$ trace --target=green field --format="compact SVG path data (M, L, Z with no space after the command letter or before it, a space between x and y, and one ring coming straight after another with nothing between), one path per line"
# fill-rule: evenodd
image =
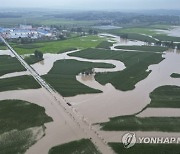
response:
M0 128L0 153L5 154L22 154L31 146L36 142L35 137L32 130L27 129L29 128L36 127L40 127L44 126L45 123L53 121L51 120L53 119L45 114L45 109L34 104L27 102L19 100L2 100L4 101L0 101L0 119L1 123Z
M37 43L25 44L17 45L13 45L14 49L20 54L25 54L34 53L35 50L38 50L43 52L44 53L60 53L65 52L69 49L76 48L80 49L84 49L92 47L96 47L98 45L103 41L106 39L102 38L101 38L97 36L93 35L90 36L82 37L73 38L65 40L55 41L49 42ZM94 41L95 40L97 41Z
M55 63L53 67L47 75L43 76L48 83L52 86L62 95L67 97L68 96L74 96L79 94L96 93L100 93L101 91L90 88L82 84L76 80L76 75L78 75L78 74L92 69L93 68L113 68L114 66L110 64L98 63L83 62L74 60L62 60L55 62Z
M97 44L96 48L109 49L110 49L111 46L113 46L113 43L106 41L101 42L98 46Z
M50 149L49 154L100 154L100 153L96 148L92 142L88 139L80 139L82 140L74 141L70 142L65 144L54 147Z
M65 25L70 26L74 25L79 26L90 26L95 24L96 22L97 24L97 21L89 20L90 21L82 20L70 20L58 18L51 18L47 19L40 21L41 24L49 26L52 25Z
M5 27L11 27L18 26L26 21L28 23L26 24L39 25L45 25L49 26L54 25L58 25L70 27L71 26L88 26L93 25L98 21L94 21L78 20L70 20L58 18L48 17L49 16L43 17L40 13L40 15L36 13L36 14L30 15L32 16L26 15L22 17L16 18L0 18L0 26Z
M172 29L172 25L167 25L160 24L156 25L152 25L148 26L148 28L159 29L163 30L167 30Z
M145 36L148 35L154 35L156 32L149 28L123 28L121 29L109 30L108 32L115 35L122 36L125 34L127 34L127 38L129 39L142 41L145 42L151 42L155 43L156 41L156 40L148 36ZM145 35L143 35L144 33Z
M142 27L138 27L136 28L123 28L119 29L109 30L112 31L114 33L126 33L130 34L128 33L135 34L142 34L151 35L155 35L157 32L153 30L155 29L147 27L146 28Z
M124 148L123 144L121 143L109 143L109 144L112 148L117 154L178 154L180 153L180 149L179 144L137 144L137 143L132 147L128 149Z
M161 41L167 41L180 42L180 37L168 36L164 34L159 34L161 35L156 35L155 38L159 39Z
M35 57L34 55L31 55L24 58L24 59L28 64L32 64L42 61L43 59Z
M156 89L150 94L151 102L148 106L148 107L163 108L180 108L180 87L176 86L163 86L161 87L160 87Z
M170 75L172 76L170 77L175 78L180 78L180 74L176 73L174 73Z
M6 50L8 48L6 46L2 45L0 45L0 50Z
M137 117L134 115L131 115L127 116L123 116L112 118L111 117L109 122L101 123L100 125L102 130L109 131L152 131L171 132L180 132L180 117Z
M168 50L169 49L165 47L155 46L117 46L116 49L120 49L131 50L146 51L153 52L163 52Z
M161 41L169 41L180 42L180 37L166 36L168 35L161 33L163 34L157 34L160 32L155 31L156 29L154 28L161 29L166 29L171 28L170 26L166 25L163 26L159 25L154 26L156 27L151 26L153 27L149 27L143 28L144 27L130 28L125 28L112 30L108 31L110 33L121 36L125 34L128 34L128 39L138 40L146 42L151 42L155 43L156 42L155 39L151 38L152 37L142 35L142 34L154 36L153 37L160 40Z
M29 89L37 89L42 87L36 82L32 76L20 76L18 77L14 77L2 79L0 79L0 92L14 90Z
M0 76L4 75L8 73L18 72L25 71L25 69L16 58L9 56L4 55L0 56Z
M146 52L136 52L116 51L107 50L95 49L88 49L86 50L85 50L70 54L72 56L80 57L84 58L93 59L112 59L121 61L125 64L126 68L123 71L110 73L102 74L98 73L97 75L96 73L95 79L100 83L104 85L108 83L110 83L117 89L124 91L130 90L134 89L136 84L140 81L146 78L150 73L150 71L147 72L148 66L153 64L157 64L163 60L163 59L161 54Z

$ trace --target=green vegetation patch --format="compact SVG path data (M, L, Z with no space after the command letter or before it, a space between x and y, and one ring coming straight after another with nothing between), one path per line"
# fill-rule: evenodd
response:
M178 154L180 153L180 149L179 144L138 144L138 143L134 146L128 149L124 148L123 144L121 143L109 143L109 144L112 148L117 154L154 154L152 153L156 154L158 150L158 154Z
M110 64L100 63L83 62L74 60L62 60L55 62L55 63L53 67L47 75L43 76L48 83L49 83L62 95L67 97L68 96L74 96L79 94L96 93L100 93L101 91L90 88L82 84L76 80L76 75L93 69L94 68L113 68L114 66Z
M34 134L33 130L32 130L28 128L36 127L40 127L44 126L44 123L51 122L52 120L53 119L45 114L45 109L35 104L30 103L25 101L17 100L2 100L4 101L0 101L0 123L1 121L0 130L0 153L5 154L22 154L31 146L36 142L36 138L38 134Z
M80 140L71 142L57 146L50 149L49 154L62 154L60 153L65 154L100 154L100 153L96 148L92 142L88 139L82 139Z
M174 73L170 75L172 76L170 77L175 78L180 78L180 74L176 73Z
M156 25L150 25L149 28L158 29L164 30L168 30L172 28L172 25L168 25L158 24Z
M125 28L110 30L110 32L111 32L119 34L120 33L126 33L130 34L128 33L133 34L143 34L150 35L154 35L158 32L154 31L154 28L150 28L146 27L148 28L140 27L136 27L138 28Z
M155 35L156 33L156 32L152 30L154 29L148 28L123 28L121 29L109 30L108 32L115 35L122 36L120 37L126 36L127 39L137 40L145 42L150 42L154 43L157 41L153 38L146 35Z
M117 89L124 91L130 90L134 89L136 84L140 81L146 78L150 73L150 71L145 71L147 70L149 65L156 64L162 61L163 60L162 55L157 53L143 52L136 52L120 51L116 51L97 49L87 49L85 50L70 54L71 56L75 56L84 58L93 59L109 59L118 60L124 63L126 67L127 68L122 71L118 72L114 72L103 74L100 73L96 74L95 79L99 82L104 85L108 83L110 83Z
M142 42L147 42L156 43L156 40L153 38L145 35L134 33L128 33L127 35L127 39L135 40L144 41ZM127 34L125 33L119 33L115 35L119 35L121 37Z
M119 116L121 117L110 118L110 120L111 121L100 124L101 125L101 129L107 131L154 131L173 132L179 132L180 130L180 117L144 117L136 117L135 115L131 115L129 116Z
M167 41L180 42L180 37L168 36L164 34L165 35L161 34L153 36L161 41Z
M43 59L33 56L35 55L31 55L24 58L24 59L28 64L32 64L42 61Z
M154 28L160 29L164 29L168 30L166 29L171 28L167 26L169 25L156 25L153 27L154 26L150 27L143 28L145 27L130 28L126 28L111 30L107 31L110 33L121 36L125 36L129 39L137 40L146 42L150 42L154 43L157 41L153 38L159 39L161 41L169 41L180 42L180 37L167 36L166 34L158 34L159 32ZM154 38L147 36L149 35L154 37Z
M15 129L20 130L26 129L32 127L42 126L44 123L52 121L52 118L48 117L45 113L45 109L41 107L38 106L38 105L23 101L19 100L2 100L4 101L0 101L0 119L1 123L0 128L0 134L10 131Z
M6 50L8 48L6 46L2 45L0 45L0 50Z
M44 47L37 44L22 44L14 46L17 48L28 49L37 49L42 47Z
M168 50L169 49L165 47L155 46L117 46L116 49L120 49L133 50L143 51L156 52L163 52Z
M37 89L42 87L36 82L32 76L18 76L20 77L15 77L0 79L0 92L14 90L29 89Z
M48 42L36 43L32 43L28 45L31 46L32 44L33 48L31 49L27 48L27 44L23 45L22 45L18 47L15 44L14 49L20 54L25 54L34 53L35 50L39 50L43 52L44 53L59 53L66 52L68 48L69 49L75 48L82 49L93 47L95 47L103 41L104 41L104 38L101 38L97 36L94 35L83 37L78 37L65 40L55 41ZM34 48L36 46L39 48ZM97 41L92 41L95 40Z
M109 47L113 46L113 43L112 42L105 41L101 42L98 46L97 44L96 48L109 49L111 48Z
M180 87L176 86L161 86L163 87L159 87L156 89L150 94L151 102L148 106L148 107L169 108L180 108Z
M0 153L5 154L24 154L26 150L34 144L36 143L36 135L40 135L38 134L34 134L32 130L27 129L19 131L15 130L14 130L0 136Z
M1 55L3 56L0 56L0 76L10 73L17 72L25 71L25 69L18 60L14 57L9 56L5 55Z

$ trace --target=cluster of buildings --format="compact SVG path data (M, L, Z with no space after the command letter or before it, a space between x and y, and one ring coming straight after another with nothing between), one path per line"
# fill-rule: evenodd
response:
M3 36L5 38L10 39L23 38L27 38L36 39L44 37L55 37L56 35L56 30L54 29L52 29L48 27L38 27L34 28L30 25L21 25L17 28L1 28L0 26L0 32Z

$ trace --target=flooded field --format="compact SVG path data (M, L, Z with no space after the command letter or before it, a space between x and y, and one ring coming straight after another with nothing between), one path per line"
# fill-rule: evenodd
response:
M117 46L140 46L138 45L142 46L140 45L146 45L147 43L141 41L135 40L124 39L118 36L110 34L101 34L98 36L103 37L107 38L106 37L111 38L107 41L111 42L114 42L113 47L112 45L111 50L120 50L115 48Z
M174 79L169 76L174 72L180 72L180 68L175 66L180 65L180 55L175 51L171 52L171 50L164 55L165 59L159 64L149 66L149 70L152 70L151 74L145 79L137 84L135 89L131 91L124 92L117 90L110 84L103 86L96 82L92 76L90 80L83 80L82 76L77 76L77 80L82 83L90 87L98 88L104 92L101 94L81 95L69 98L65 98L77 107L77 109L81 112L87 117L89 117L91 121L95 123L97 122L108 121L108 118L123 115L130 115L138 112L150 103L149 94L155 89L160 86L165 85L180 85L180 79Z
M53 103L54 101L52 97L43 89L40 89L36 90L19 90L15 91L1 92L0 95L0 100L11 99L17 99L26 101L31 102L40 106L44 107L47 115L53 118L53 122L52 122L45 124L46 129L45 132L45 136L39 141L30 148L27 152L27 154L42 153L48 153L49 149L56 145L62 144L74 140L80 139L84 137L84 133L79 129L79 127L72 122L72 119L63 114L59 107L58 107Z
M161 34L165 34L169 36L180 37L180 27L178 26L174 26L173 29L167 30L155 30Z
M67 55L80 50L75 50L60 54L44 54L44 60L31 66L41 75L47 74L52 68L54 63L58 60L71 59L85 62L102 63L113 64L115 68L94 68L94 74L90 75L84 75L80 74L76 76L77 81L89 87L103 91L99 94L93 94L79 95L72 97L66 97L65 101L71 103L73 108L87 119L91 123L96 123L108 121L110 117L114 117L124 115L130 115L138 112L150 103L149 94L155 89L160 86L167 85L176 85L180 86L180 79L174 79L169 76L173 73L180 73L180 55L178 50L170 50L163 54L164 60L158 64L149 66L148 70L152 71L148 77L136 84L136 88L133 90L125 92L115 89L111 84L101 85L94 79L95 73L100 72L105 74L107 72L115 72L125 70L125 66L122 62L115 60L101 60L95 59L93 60L69 56ZM3 92L0 93L0 100L9 99L18 99L28 101L36 104L45 108L47 115L53 118L53 122L46 124L46 135L38 142L27 151L27 154L42 153L48 153L48 150L52 147L67 142L85 137L84 133L80 130L78 126L73 123L71 118L67 117L56 104L53 103L53 99L43 88L35 90L22 90ZM160 108L156 109L152 108L148 108L138 115L140 117L151 117L155 116L160 117L169 117L173 116L178 117L180 116L180 109L166 109ZM107 37L115 42L111 49L111 50L118 50L114 47L122 45L145 45L145 43L140 41L123 40L116 36L112 35L102 34L101 37ZM120 141L122 132L108 132L100 131L100 134L108 141L113 142ZM11 73L0 77L3 78L26 75L31 74L27 71ZM138 136L149 135L157 135L157 132L137 132ZM4 51L0 51L0 55L9 55L13 56L9 50ZM177 135L177 133L159 133L159 135Z
M94 26L94 28L105 30L118 29L123 27L114 26L110 25L106 25L104 26Z

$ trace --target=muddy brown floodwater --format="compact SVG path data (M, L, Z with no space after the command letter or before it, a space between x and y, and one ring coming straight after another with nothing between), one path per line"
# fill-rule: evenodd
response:
M161 34L165 34L169 36L180 37L180 26L175 26L173 27L171 28L173 29L165 30L155 30Z
M160 86L167 85L180 85L180 79L174 79L169 76L175 72L180 72L180 65L180 55L175 51L171 52L168 52L164 55L165 59L158 64L149 66L148 70L152 70L149 76L145 79L136 84L136 88L134 90L125 92L117 90L110 84L104 86L95 81L93 77L91 77L91 80L84 80L81 76L77 76L77 80L82 83L90 87L104 91L102 94L94 94L80 95L73 97L67 97L66 99L77 108L77 110L90 119L94 123L108 121L109 117L113 117L123 115L128 115L136 113L141 110L150 103L149 94L155 89ZM173 113L169 111L170 117ZM145 117L145 113L140 113L143 114ZM163 110L160 109L159 112ZM153 117L153 113L151 111L152 115ZM143 112L147 112L146 110Z
M54 146L83 138L85 137L84 133L79 128L77 125L75 125L71 118L70 118L62 113L64 113L59 106L58 108L54 102L53 98L45 89L41 88L42 89L30 90L19 90L4 92L0 92L0 100L11 99L17 99L27 101L38 105L44 107L47 115L53 118L53 122L47 123L45 125L46 129L45 132L45 136L30 148L26 153L29 154L47 154L50 149Z

